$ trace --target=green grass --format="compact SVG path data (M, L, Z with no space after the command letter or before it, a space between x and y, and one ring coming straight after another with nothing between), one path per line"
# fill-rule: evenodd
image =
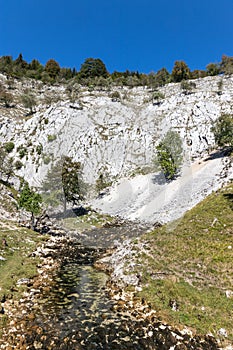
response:
M25 228L19 227L13 222L2 220L0 223L0 256L6 260L0 260L0 299L1 301L4 295L7 299L19 300L23 293L27 287L26 285L17 285L18 281L23 278L31 279L37 275L37 266L39 259L31 256L31 254L39 244L48 239L46 236L42 236L35 232ZM2 330L6 325L8 321L7 315L0 315L0 338L1 336ZM2 244L3 238L7 240L7 247Z
M143 240L146 248L143 252L138 252L137 261L140 265L144 288L140 295L153 305L162 319L177 326L184 325L195 329L201 334L212 333L217 336L217 331L221 328L225 328L228 333L228 339L233 342L233 298L227 298L225 292L229 290L233 291L233 209L232 205L233 185L231 184L216 193L212 194L190 211L181 219L171 225L164 226L144 236ZM169 304L171 300L176 300L179 306L178 311L173 311Z
M37 270L36 266L38 262L38 258L31 257L31 254L42 241L47 239L48 237L42 236L35 232L25 228L20 227L8 221L1 221L0 226L0 256L6 260L0 260L0 299L4 295L7 297L13 295L12 291L16 291L15 295L21 292L21 288L17 287L17 281L22 278L33 278L37 274ZM4 247L2 244L2 239L6 239L8 246Z

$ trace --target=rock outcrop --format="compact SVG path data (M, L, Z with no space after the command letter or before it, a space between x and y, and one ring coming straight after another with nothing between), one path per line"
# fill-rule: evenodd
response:
M16 102L14 108L0 107L0 142L13 141L15 146L13 155L23 163L23 167L19 170L19 174L25 177L32 185L39 186L53 163L62 155L68 155L83 164L84 179L93 185L100 174L105 174L111 179L118 178L146 168L151 168L155 152L155 146L166 132L171 128L179 132L183 140L187 159L191 160L202 156L215 144L211 128L214 121L223 113L233 113L233 77L217 76L195 80L195 87L189 92L182 90L180 83L168 85L160 89L165 98L158 103L153 103L153 92L146 88L138 87L133 89L116 87L111 88L120 92L121 101L113 101L110 97L112 92L96 90L90 91L84 87L80 87L75 101L70 102L65 86L47 86L37 82L28 80L16 82L12 93ZM26 88L35 93L37 100L36 112L32 116L27 115L28 111L17 100ZM0 79L6 85L6 78L1 74ZM222 80L221 91L218 86Z

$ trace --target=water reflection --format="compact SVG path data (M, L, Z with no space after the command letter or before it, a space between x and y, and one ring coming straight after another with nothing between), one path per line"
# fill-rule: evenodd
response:
M41 313L41 323L44 327L53 325L53 329L56 329L57 334L62 340L65 337L77 337L77 330L81 330L83 342L96 332L95 328L99 326L104 322L118 324L121 322L120 318L112 311L113 303L108 297L105 290L105 286L108 276L105 274L96 270L90 265L80 265L76 262L63 265L59 272L54 277L54 283L51 291L44 291L42 296L40 309ZM47 329L48 333L52 330Z

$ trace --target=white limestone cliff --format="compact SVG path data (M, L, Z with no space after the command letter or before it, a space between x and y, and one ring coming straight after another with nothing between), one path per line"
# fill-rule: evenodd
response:
M12 92L17 100L26 87L37 94L38 103L35 113L29 117L24 117L27 112L20 102L16 104L15 108L0 108L0 142L14 141L15 146L12 156L19 160L19 148L26 148L26 154L21 160L24 165L18 174L24 176L30 184L39 187L52 165L63 155L68 155L83 165L84 180L93 185L101 172L108 175L110 179L119 179L136 173L153 171L153 159L155 155L155 146L166 132L171 128L178 131L183 141L185 152L185 167L191 165L194 160L202 158L214 147L214 138L211 129L215 120L223 113L233 113L233 77L220 76L199 79L195 80L196 87L191 92L185 93L179 83L173 83L159 89L164 95L164 99L158 104L152 104L153 91L144 87L128 88L113 87L110 91L96 90L90 91L86 88L80 87L75 101L70 102L65 86L47 86L31 80L25 80L21 82L15 82L15 88ZM109 97L112 90L120 92L121 100L115 102ZM139 201L137 207L128 217L133 218L140 218L140 207ZM44 98L49 95L57 100L48 105L44 102ZM6 84L6 78L0 74L1 83ZM37 145L43 149L40 155L37 149ZM98 207L106 208L102 202ZM223 83L220 91L219 82Z

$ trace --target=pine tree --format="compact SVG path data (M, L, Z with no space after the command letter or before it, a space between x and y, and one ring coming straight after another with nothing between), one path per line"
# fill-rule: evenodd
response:
M74 206L79 201L84 199L83 183L82 178L82 174L81 163L79 162L74 162L71 158L66 156L63 161L62 174L62 181L64 193L67 202L72 202Z
M83 64L82 63L81 68L79 74L79 78L83 79L99 77L102 76L102 77L107 78L109 74L108 73L105 64L101 61L103 60L92 58L87 58Z
M72 202L74 205L84 198L84 194L85 188L82 178L82 168L80 162L74 162L70 157L66 156L60 159L50 170L47 175L42 187L42 191L50 195L49 201L52 201L55 206L62 203L64 208L64 212L66 212L67 202Z

